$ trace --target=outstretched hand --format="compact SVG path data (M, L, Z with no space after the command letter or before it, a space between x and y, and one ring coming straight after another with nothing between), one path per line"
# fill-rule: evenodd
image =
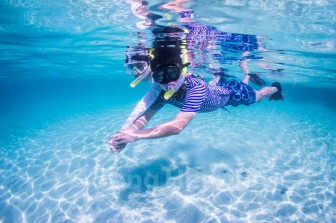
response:
M138 138L138 137L134 130L124 130L119 132L113 136L113 140L115 141L117 145L127 143L133 142L137 140Z
M120 153L127 145L127 143L133 142L137 140L138 138L134 132L135 131L129 130L123 130L112 136L109 141L109 148L114 151L118 153Z
M111 138L109 141L109 148L117 153L120 153L127 145L126 143L124 144L117 145L115 144L113 139Z

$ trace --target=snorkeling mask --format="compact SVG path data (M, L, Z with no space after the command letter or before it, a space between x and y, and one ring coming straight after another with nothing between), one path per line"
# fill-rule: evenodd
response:
M126 71L129 74L133 74L134 76L138 76L140 74L145 70L148 68L148 63L144 61L133 61L135 62L130 62L126 64L125 63Z
M167 84L171 82L176 81L179 77L181 72L181 68L177 65L170 65L162 67L161 65L158 65L153 74L153 78L155 82L157 82L161 84Z
M131 82L130 86L133 87L134 87L137 85L151 73L151 71L147 62L145 61L134 61L125 64L126 70L127 73L131 74L137 78L135 80Z
M153 74L153 78L155 82L157 82L161 84L168 84L166 93L164 94L164 98L167 100L172 97L174 93L178 91L184 82L185 78L187 74L187 68L190 64L189 62L184 64L181 67L176 64L174 64L166 66L158 65Z

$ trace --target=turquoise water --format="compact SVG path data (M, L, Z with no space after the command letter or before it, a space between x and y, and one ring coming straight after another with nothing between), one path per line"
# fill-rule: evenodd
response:
M137 102L150 86L144 82L132 90L129 86L132 77L125 74L124 64L126 47L141 42L149 45L153 38L150 32L138 29L136 25L141 20L133 15L127 2L119 1L45 1L3 0L0 6L0 222L246 222L336 222L336 131L334 126L336 122L335 29L335 4L331 1L210 1L196 1L183 4L194 11L196 22L213 26L222 31L264 36L263 42L267 50L254 52L265 60L250 60L250 69L261 74L268 83L279 81L284 85L285 101L266 101L248 107L242 106L198 115L180 135L154 140L139 141L129 145L121 154L109 151L107 141L121 126ZM197 56L195 71L210 79L212 75L208 67L214 65L209 55L219 53L215 44L204 49L195 45L195 55L205 55L205 59ZM162 1L149 1L149 10L164 16L159 22L164 25L171 23L180 24L177 13L161 9ZM167 105L151 122L151 127L169 120L179 111ZM237 60L220 65L239 78L243 76ZM264 62L283 72L274 72L260 67L260 63Z

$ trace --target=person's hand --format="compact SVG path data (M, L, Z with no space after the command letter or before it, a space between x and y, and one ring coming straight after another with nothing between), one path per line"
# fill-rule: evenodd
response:
M109 148L117 153L120 153L127 145L127 143L121 144L117 144L115 140L112 138L116 135L114 135L110 138L109 143Z
M127 143L123 144L115 145L113 142L113 140L110 140L109 143L109 148L117 153L120 153L127 145Z
M112 136L111 137L109 141L109 148L114 151L118 153L120 153L127 145L127 143L136 141L138 138L135 133L134 130L123 130Z
M124 130L119 132L113 136L113 140L116 144L117 145L128 143L136 141L139 137L137 135L134 130Z

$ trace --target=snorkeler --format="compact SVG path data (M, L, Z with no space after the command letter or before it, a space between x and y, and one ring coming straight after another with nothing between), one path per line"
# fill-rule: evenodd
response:
M143 2L136 6L137 10L132 10L135 15L135 11L141 12L142 18L147 18L147 28L152 27L152 32L156 37L156 41L154 41L153 48L164 46L162 45L171 46L178 45L181 39L181 34L184 35L183 39L188 40L184 42L187 48L189 43L201 40L206 41L201 45L205 46L211 43L214 36L223 42L234 42L239 43L240 47L236 44L235 48L230 47L234 51L244 50L243 57L240 63L240 66L246 75L247 74L252 82L260 86L266 84L258 75L250 73L247 64L249 52L246 50L253 50L256 45L256 41L255 36L251 35L236 34L219 32L215 27L205 26L195 22L192 19L193 16L192 11L187 12L179 9L178 12L181 16L181 18L186 25L182 27L167 27L154 25L155 20L161 18L158 16L153 16L152 13L147 13L146 9L147 3ZM121 131L132 128L132 124L142 115L144 114L159 96L162 89L158 83L152 80L152 70L149 64L154 57L149 49L144 46L139 44L138 46L130 48L126 55L127 55L126 63L125 65L128 71L133 74L136 79L131 83L131 87L134 87L142 81L145 80L152 82L152 87L140 101L122 126ZM234 77L222 72L226 69L219 68L215 68L214 79L208 84L215 86L226 81L226 77ZM110 147L119 153L126 145L118 144L118 146ZM174 94L175 99L177 94L173 88L169 91L167 91L165 96ZM190 62L194 64L192 59L193 55L187 53ZM182 78L176 86L182 85ZM112 137L110 140L110 145L114 145ZM225 48L228 49L228 48L225 43Z
M126 53L126 62L125 66L127 71L133 75L136 79L131 83L131 87L134 87L142 81L149 81L152 83L152 87L140 101L121 129L126 129L151 105L158 96L161 90L160 86L152 80L152 71L149 65L150 61L153 59L152 50L158 47L162 47L164 45L168 45L172 46L181 45L181 39L184 39L185 48L189 43L188 38L190 37L189 32L178 27L167 27L159 26L151 31L156 37L151 49L141 44L129 48ZM267 84L257 75L250 73L247 64L248 59L242 58L239 65L245 74L250 74L251 81L260 86ZM235 77L222 72L226 69L218 68L213 68L214 72L214 78L210 82L211 85L216 85L219 80L228 77ZM195 63L189 49L185 56L188 56L188 62ZM249 53L245 51L244 58Z
M266 97L270 97L271 100L283 100L282 87L279 82L273 83L271 87L265 87L258 91L251 88L248 84L250 76L246 74L242 81L230 80L224 82L220 82L215 86L207 84L203 80L196 78L191 75L185 75L186 64L182 60L181 55L181 51L174 48L165 47L154 50L155 58L151 61L150 66L153 71L153 78L155 82L159 83L162 89L159 96L148 110L132 124L130 128L121 131L111 137L110 148L120 153L122 146L141 139L147 139L160 138L178 134L184 129L197 113L210 112L229 105L235 106L242 105L250 105L261 100ZM144 128L148 122L155 114L159 110L167 103L180 108L180 111L173 120L151 128L145 129ZM183 83L170 99L166 100L165 96L170 86L180 82L182 79Z

